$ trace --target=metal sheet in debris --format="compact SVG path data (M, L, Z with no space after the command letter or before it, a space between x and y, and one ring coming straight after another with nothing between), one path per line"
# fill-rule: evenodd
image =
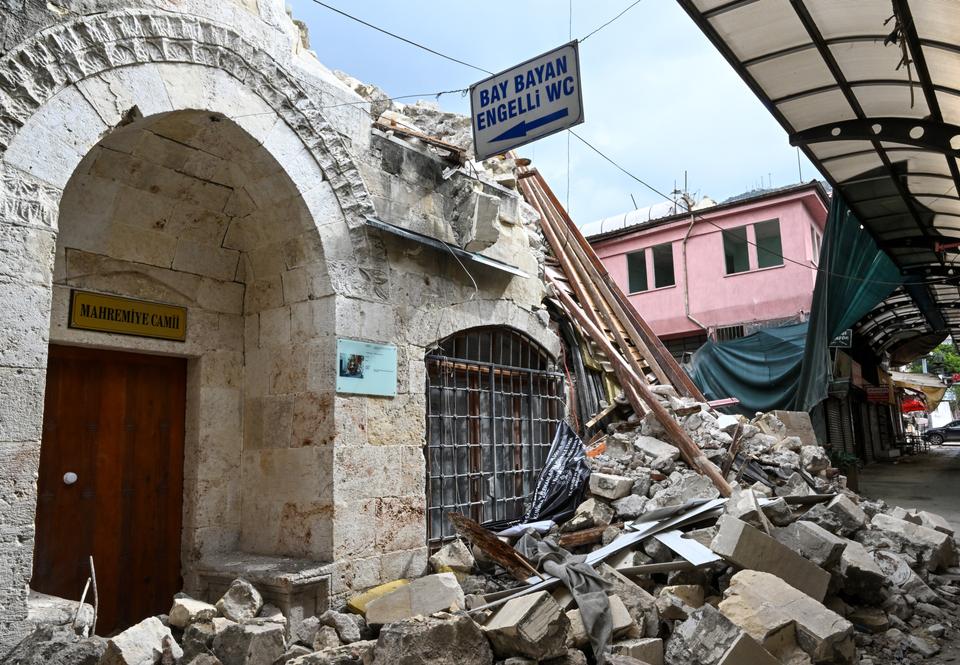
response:
M712 563L721 559L717 554L697 541L692 539L683 537L683 532L677 530L656 534L654 538L695 566Z

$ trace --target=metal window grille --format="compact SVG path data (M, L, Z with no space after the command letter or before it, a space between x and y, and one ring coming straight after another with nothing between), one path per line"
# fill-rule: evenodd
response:
M442 341L434 351L426 356L427 382L427 542L433 549L457 535L445 514L456 511L481 523L522 518L526 498L533 492L558 424L565 412L563 375L541 347L521 333L500 328L479 328L461 332Z
M744 336L744 325L732 325L734 326L718 327L715 330L715 334L717 342L729 341L740 338Z

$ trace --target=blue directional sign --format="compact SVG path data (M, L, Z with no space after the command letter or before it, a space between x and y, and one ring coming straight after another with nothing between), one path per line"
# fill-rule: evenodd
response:
M578 41L573 41L475 84L470 88L474 146L477 159L481 160L504 152L583 122L583 115L579 68Z

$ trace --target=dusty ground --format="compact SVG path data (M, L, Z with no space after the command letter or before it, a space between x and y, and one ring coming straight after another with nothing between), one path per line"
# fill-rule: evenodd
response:
M942 515L956 528L960 531L960 445L947 445L931 448L929 452L904 458L897 464L872 464L861 471L860 492L865 498L884 499L887 503L907 508L918 508ZM957 620L952 619L954 630L949 631L941 652L923 663L960 663L960 631L956 630L960 625Z

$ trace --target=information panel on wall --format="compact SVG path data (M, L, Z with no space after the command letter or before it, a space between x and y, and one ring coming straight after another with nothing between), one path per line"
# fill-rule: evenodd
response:
M75 290L71 292L70 312L68 325L72 328L177 341L185 341L187 309L183 307L91 292Z
M336 392L346 393L396 397L397 373L397 351L395 346L356 341L347 339L337 339L336 373Z

